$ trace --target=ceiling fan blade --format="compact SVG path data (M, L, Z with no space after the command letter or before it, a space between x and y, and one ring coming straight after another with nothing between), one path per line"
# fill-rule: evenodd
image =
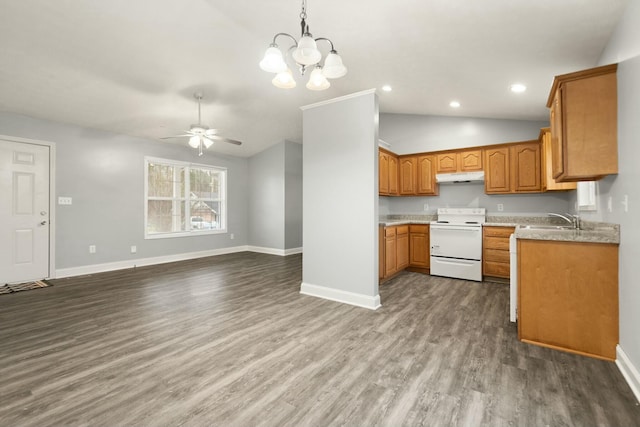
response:
M218 134L219 130L217 129L207 129L205 132L205 136L209 137L210 136Z
M159 139L168 139L184 137L189 137L194 135L192 134L185 134L181 135L178 135L166 137L162 137Z
M209 135L211 136L207 136L207 138L217 141L225 142L237 145L242 145L242 142L240 141L235 140L218 136L214 135Z

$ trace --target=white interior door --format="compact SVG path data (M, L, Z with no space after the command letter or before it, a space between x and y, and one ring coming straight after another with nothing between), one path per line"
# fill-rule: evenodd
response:
M9 283L17 283L49 277L49 255L50 227L49 223L50 189L49 183L50 147L46 146L0 139L0 284Z

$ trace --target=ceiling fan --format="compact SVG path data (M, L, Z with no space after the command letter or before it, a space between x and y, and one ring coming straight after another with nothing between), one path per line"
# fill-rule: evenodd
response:
M207 127L201 123L201 101L203 97L203 93L195 92L194 97L198 103L198 123L191 125L189 130L184 134L160 138L163 139L168 139L185 137L189 137L189 144L191 147L199 149L199 156L203 156L203 149L211 147L215 141L221 141L241 146L242 142L217 135L218 130Z

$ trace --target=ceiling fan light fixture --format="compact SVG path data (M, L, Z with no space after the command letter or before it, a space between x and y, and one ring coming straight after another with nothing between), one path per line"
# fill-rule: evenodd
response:
M200 136L196 135L192 136L191 136L188 143L192 148L198 148L200 144Z
M291 71L288 67L286 70L281 72L276 75L272 81L273 85L279 88L283 88L287 89L296 87L296 83Z
M203 137L202 140L204 145L207 149L211 147L214 143L214 141L206 137Z
M316 66L310 75L309 80L306 86L309 90L320 91L328 89L330 87L330 83L324 75L320 66Z

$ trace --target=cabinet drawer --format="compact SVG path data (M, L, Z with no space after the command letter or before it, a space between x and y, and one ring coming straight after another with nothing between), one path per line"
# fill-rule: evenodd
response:
M428 234L429 232L429 225L410 225L409 229L410 233L415 233Z
M506 250L508 253L509 247L509 239L502 237L489 237L485 236L483 240L483 245L485 249L491 249Z
M385 227L384 233L385 237L395 237L396 235L396 227Z
M408 234L409 230L409 226L407 225L399 225L401 226L396 226L396 233L397 235Z
M510 255L509 251L500 250L492 249L484 249L483 256L484 261L492 261L506 263L508 264L510 260Z
M500 237L504 237L509 238L510 235L514 233L515 229L514 227L484 227L484 236Z
M484 272L483 272L485 276L490 276L504 278L510 278L510 266L508 263L504 263L491 261L486 261L486 259L483 263L484 268Z

